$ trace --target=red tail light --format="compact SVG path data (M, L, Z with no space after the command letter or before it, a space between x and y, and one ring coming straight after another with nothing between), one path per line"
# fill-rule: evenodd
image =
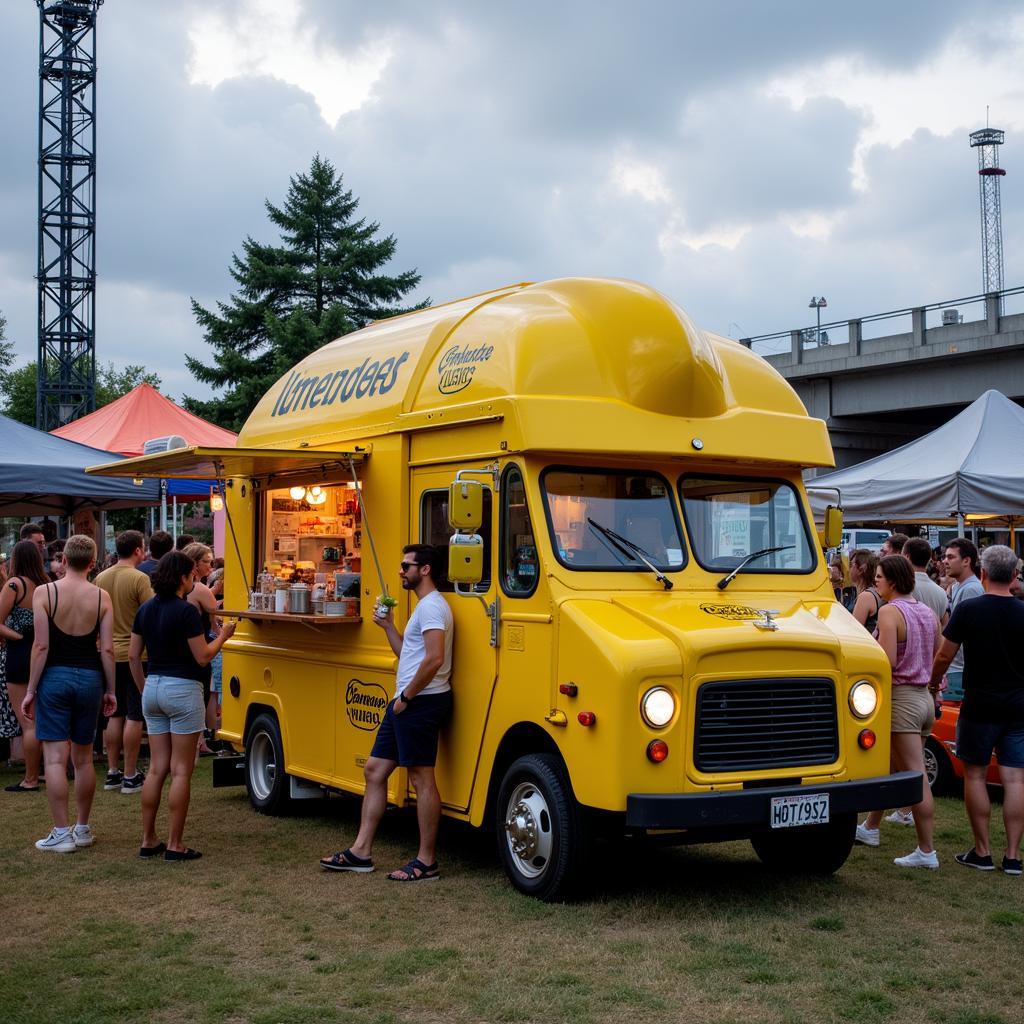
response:
M589 711L579 712L577 717L580 724L586 727L592 727L596 722L596 714Z
M858 744L862 749L867 750L873 748L876 742L876 735L872 730L865 728L858 734Z

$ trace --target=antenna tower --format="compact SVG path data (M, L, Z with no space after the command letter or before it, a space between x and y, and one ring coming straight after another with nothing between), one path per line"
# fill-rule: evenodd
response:
M1005 134L1002 130L987 128L970 133L970 146L978 148L982 250L983 290L986 294L1002 292L1004 284L1000 186L1000 178L1006 174L1005 170L999 167L998 147L1003 144ZM998 300L1001 313L1002 297Z
M95 26L101 0L36 0L40 13L40 62L38 218L38 371L36 425L47 432L95 409L95 93L96 71Z

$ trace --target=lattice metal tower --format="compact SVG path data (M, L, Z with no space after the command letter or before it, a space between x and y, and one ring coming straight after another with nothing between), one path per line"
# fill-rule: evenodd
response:
M1003 144L1005 134L1002 130L987 128L970 133L970 146L978 148L982 250L983 290L986 294L1003 291L1004 279L1000 187L1000 179L1007 172L998 166L998 147Z
M95 94L96 72L95 25L101 0L36 0L40 11L39 233L38 250L38 374L36 419L38 428L49 431L95 409Z

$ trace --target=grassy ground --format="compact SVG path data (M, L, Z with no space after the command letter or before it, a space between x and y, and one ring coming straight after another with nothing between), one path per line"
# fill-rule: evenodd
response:
M970 845L960 800L939 800L937 838L943 868L938 872L897 870L891 858L912 848L911 829L884 825L881 849L856 849L844 869L830 880L779 880L760 868L747 844L654 850L609 867L602 890L591 903L550 907L519 896L506 883L487 842L459 826L444 825L440 854L445 877L440 883L401 887L376 874L350 877L320 872L316 859L351 840L359 809L356 800L333 799L286 820L259 817L249 809L243 789L211 790L207 760L196 775L188 839L205 857L187 866L139 861L139 798L98 792L93 818L98 844L72 855L42 854L31 845L50 828L44 797L0 794L0 949L0 1018L7 1024L162 1021L391 1024L428 1021L617 1022L637 1016L693 1022L938 1022L942 1024L1015 1024L1023 1018L1024 990L1020 953L1024 932L1024 881L958 867L952 855ZM376 856L380 867L399 866L414 851L415 822L407 813L387 816ZM0 772L0 786L18 778L15 772Z

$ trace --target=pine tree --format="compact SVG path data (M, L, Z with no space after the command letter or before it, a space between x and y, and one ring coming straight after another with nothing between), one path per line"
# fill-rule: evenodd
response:
M243 243L241 256L234 254L230 271L239 288L227 302L218 302L214 312L192 300L193 311L213 352L212 366L191 355L185 358L194 378L224 392L210 400L183 399L188 410L237 431L264 393L290 367L323 344L377 320L409 311L398 303L421 281L415 269L391 276L377 272L391 260L398 245L393 235L378 239L379 223L353 219L359 203L330 162L316 155L307 173L292 177L283 206L265 203L270 221L280 230L282 246L265 245L249 237ZM419 309L429 304L429 300L410 308Z

